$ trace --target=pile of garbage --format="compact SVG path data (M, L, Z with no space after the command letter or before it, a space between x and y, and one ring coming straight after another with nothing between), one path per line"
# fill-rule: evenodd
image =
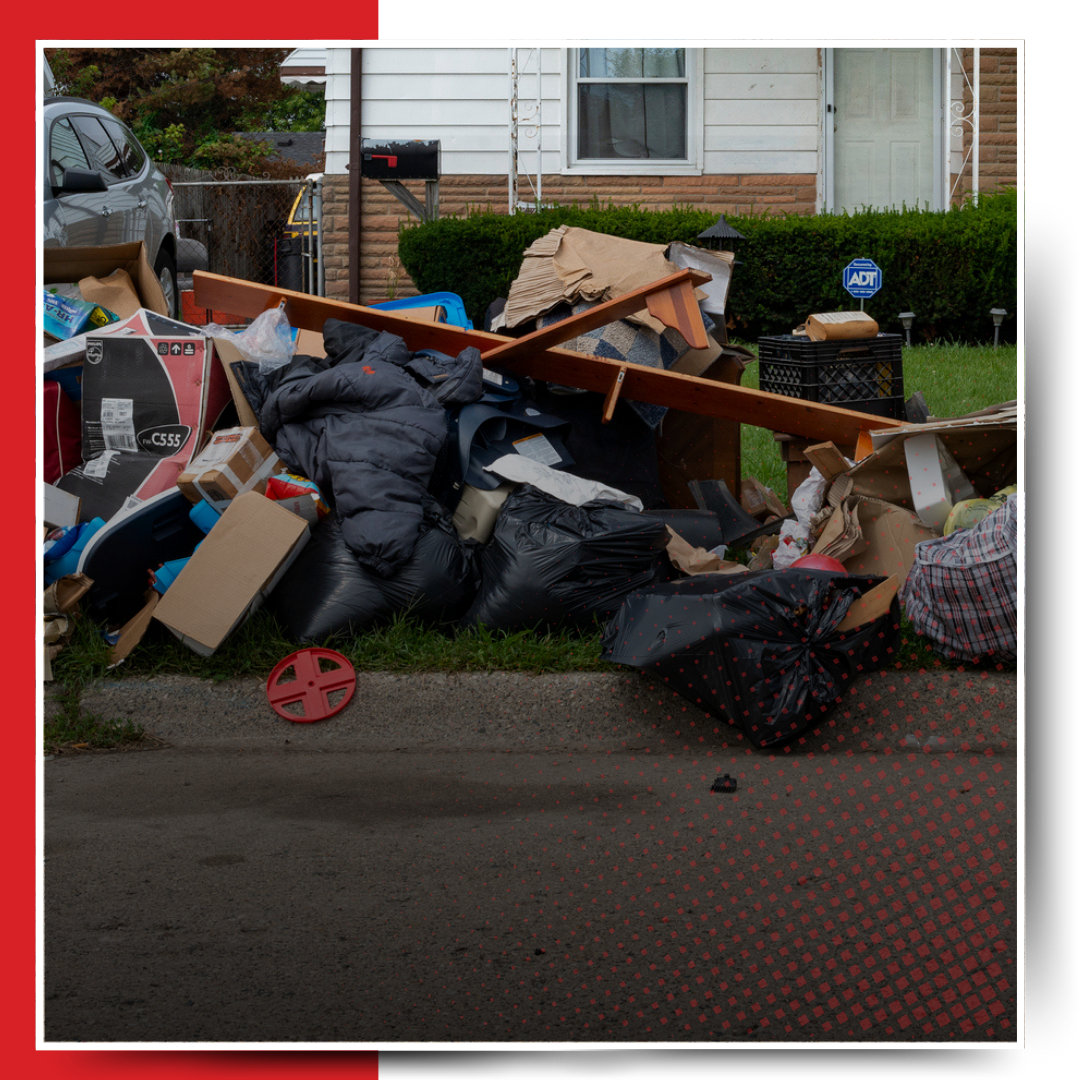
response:
M200 655L211 655L261 605L271 610L290 640L307 645L362 634L401 613L450 631L479 626L507 630L604 626L603 655L614 662L657 671L679 692L767 746L792 737L831 709L853 676L895 660L901 599L926 634L959 657L976 648L1003 659L1015 646L1015 412L956 420L889 427L873 435L873 450L856 463L828 442L804 448L815 467L786 503L740 469L737 423L585 390L486 361L486 339L451 352L417 344L417 329L446 321L447 306L424 298L375 329L353 311L321 320L321 331L289 325L286 305L271 306L240 331L173 321L138 244L120 249L87 249L46 261L46 287L77 270L76 285L91 296L102 279L120 291L89 328L53 324L45 352L46 405L45 572L48 663L62 646L77 604L104 626L120 664L156 620ZM565 350L734 384L753 355L726 342L724 307L732 263L723 253L639 245L564 229L530 250L519 283L489 311L489 325L524 335L568 319ZM711 286L694 294L707 336L703 350L645 311L589 329L587 312L680 267L711 268ZM994 611L972 615L990 588Z

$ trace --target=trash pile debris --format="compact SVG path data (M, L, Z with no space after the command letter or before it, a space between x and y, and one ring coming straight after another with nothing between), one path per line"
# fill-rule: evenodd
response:
M253 320L240 332L171 321L139 245L69 251L46 259L46 283L64 297L101 303L98 283L109 281L112 319L47 342L45 549L50 660L63 640L73 602L105 626L118 664L156 621L200 655L210 655L264 603L298 646L361 634L404 612L449 632L479 626L508 631L602 626L605 658L660 673L682 695L744 730L757 747L789 740L829 711L855 675L894 660L903 600L931 640L958 656L1015 656L1016 403L971 417L912 424L896 417L737 385L753 353L727 343L724 309L733 266L729 256L673 244L666 249L563 227L533 245L508 298L493 300L488 322L505 333L473 330L450 293L417 298L406 311L362 307L197 271L196 303ZM740 424L765 426L790 443L788 499L741 473ZM865 320L813 315L799 348L860 345ZM971 616L979 602L994 605L990 614Z

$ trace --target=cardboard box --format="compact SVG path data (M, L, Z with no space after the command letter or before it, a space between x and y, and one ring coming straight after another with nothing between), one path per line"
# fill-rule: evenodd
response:
M306 521L259 494L249 491L233 500L154 609L153 616L199 655L208 656L261 605L306 544L310 534Z
M149 263L145 247L142 241L110 246L88 247L44 248L43 285L78 282L84 298L108 308L124 319L143 307L165 317L171 315L160 282ZM127 280L113 276L122 271ZM108 292L100 292L98 284L103 284ZM91 288L92 296L85 295L87 287ZM84 279L95 279L83 286ZM121 293L127 295L126 302Z
M82 518L110 518L131 496L141 501L173 487L230 400L223 368L215 359L213 342L197 329L142 309L107 336L87 335L82 408L82 464L64 475L56 485L82 499Z
M273 449L262 436L258 428L249 426L226 429L213 434L207 444L192 460L178 479L177 485L189 500L194 503L204 500L219 511L240 494L252 490L282 468L281 463Z
M742 480L740 487L740 505L752 517L762 523L772 516L783 518L788 516L790 512L774 492L755 478L749 477Z
M909 509L915 509L907 465L906 444L909 437L933 434L939 438L975 489L977 495L986 498L1002 488L1017 483L1017 418L1014 404L1011 409L989 410L984 415L928 422L872 434L873 452L858 462L856 466L836 479L829 491L829 502L834 505L851 494L881 498Z
M149 263L145 247L142 241L118 245L94 247L44 248L43 286L78 283L83 300L99 305L116 314L122 322L142 308L167 317L171 315L160 282ZM69 364L82 362L86 340L91 334L87 333L57 343L50 335L45 338L45 372Z

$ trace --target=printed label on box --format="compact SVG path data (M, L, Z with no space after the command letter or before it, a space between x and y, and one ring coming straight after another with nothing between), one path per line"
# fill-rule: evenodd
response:
M556 465L562 460L558 452L545 436L539 434L516 440L513 444L516 451L523 456L531 460L548 465Z
M101 402L101 432L104 446L108 450L122 450L135 451L137 447L134 428L134 403L132 399L103 398Z

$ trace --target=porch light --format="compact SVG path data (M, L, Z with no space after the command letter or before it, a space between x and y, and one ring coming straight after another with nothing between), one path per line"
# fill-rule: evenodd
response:
M727 223L724 215L720 215L716 222L697 236L697 240L705 242L704 246L712 247L716 250L727 250L726 242L737 240L746 240L745 236Z

